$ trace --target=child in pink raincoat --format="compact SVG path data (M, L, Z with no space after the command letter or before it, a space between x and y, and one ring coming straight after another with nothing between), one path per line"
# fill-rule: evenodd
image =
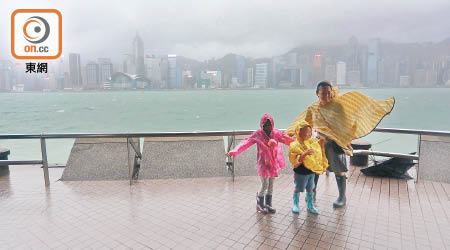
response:
M278 176L278 171L286 166L281 143L288 145L296 139L288 136L279 130L273 128L274 124L273 118L268 114L264 114L261 118L260 125L261 129L259 129L254 132L248 137L242 140L240 144L227 154L228 157L235 157L244 151L252 145L256 143L257 147L257 168L261 181L261 186L260 190L257 194L257 203L256 207L257 211L264 213L275 213L276 211L272 206L272 198L274 178Z

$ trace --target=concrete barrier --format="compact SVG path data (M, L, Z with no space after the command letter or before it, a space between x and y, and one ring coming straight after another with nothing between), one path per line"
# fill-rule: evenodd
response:
M421 135L421 140L419 150L419 179L427 180L450 183L450 136L435 136Z
M144 139L143 154L139 174L139 179L152 179L181 178L214 177L219 176L229 176L226 166L224 144L222 136L213 136L209 137L153 137Z
M66 181L108 180L128 180L130 175L129 162L131 163L134 159L134 150L131 147L127 148L126 138L82 138L76 140L72 149L65 169L62 176L61 180ZM139 148L139 141L137 138L133 138L133 140ZM133 159L128 159L128 150L131 150L131 155Z

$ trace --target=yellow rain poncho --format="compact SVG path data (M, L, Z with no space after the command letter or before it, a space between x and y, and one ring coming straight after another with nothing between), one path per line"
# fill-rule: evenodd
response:
M297 156L301 155L310 149L314 149L314 153L305 157L303 161L303 165L308 169L312 171L317 174L322 174L324 170L328 168L328 162L324 150L321 146L316 139L310 138L306 140L302 141L300 136L300 132L301 128L305 127L310 126L307 122L303 120L298 123L295 128L296 141L292 142L290 145L289 155L289 159L294 168L298 166Z
M333 87L333 97L329 104L322 105L317 101L306 109L289 127L285 133L291 136L295 134L295 128L300 121L305 120L317 131L330 139L335 141L340 147L345 148L353 140L364 136L370 133L379 123L384 117L392 111L395 103L394 97L384 100L378 101L364 95L355 91L348 92L340 95L337 87Z

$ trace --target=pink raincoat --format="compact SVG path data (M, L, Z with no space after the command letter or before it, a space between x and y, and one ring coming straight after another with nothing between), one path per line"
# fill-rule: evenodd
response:
M252 135L242 140L240 144L231 151L230 150L230 155L237 156L255 143L257 144L257 167L259 176L265 178L272 178L278 176L278 171L286 166L281 143L288 145L296 139L288 136L279 130L273 129L274 123L272 116L265 114L261 117L260 125L261 129L256 130ZM269 138L265 133L263 129L264 124L268 119L272 125L272 131Z

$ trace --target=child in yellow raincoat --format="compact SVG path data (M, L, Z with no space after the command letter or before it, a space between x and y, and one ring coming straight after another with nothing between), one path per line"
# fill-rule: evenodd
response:
M314 179L316 174L322 174L328 167L328 163L323 146L324 144L324 140L318 140L311 138L312 134L312 127L304 120L299 122L295 128L296 141L295 141L290 144L289 159L294 168L294 179L295 187L293 195L293 205L292 209L293 213L299 213L299 204L300 192L303 192L306 188L306 194L307 210L314 214L318 214L320 212L314 207L313 196L313 190L315 187Z

